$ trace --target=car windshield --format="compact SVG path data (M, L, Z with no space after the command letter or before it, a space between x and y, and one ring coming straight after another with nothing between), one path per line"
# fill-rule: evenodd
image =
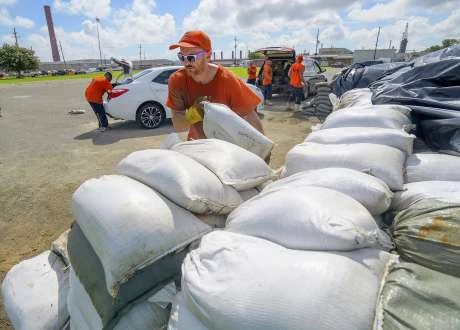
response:
M148 74L152 72L152 70L145 70L138 73L131 78L131 77L126 79L121 82L118 83L118 85L124 85L129 84L143 76Z
M316 66L315 66L314 62L310 61L306 61L305 64L305 71L308 72L316 72L317 70Z

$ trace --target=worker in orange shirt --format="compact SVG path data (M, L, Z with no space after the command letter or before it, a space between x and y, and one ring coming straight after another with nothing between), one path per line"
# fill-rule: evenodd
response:
M263 67L263 80L264 94L265 104L268 105L272 105L274 104L270 101L272 97L272 80L273 76L272 67L271 68L272 61L268 59L266 59L264 64Z
M97 77L93 78L87 87L85 91L85 98L86 98L97 117L99 126L98 130L103 132L109 128L108 121L103 104L103 95L106 93L110 93L112 89L112 83L111 85L112 75L110 72L106 72L103 77Z
M249 66L247 70L248 76L247 83L250 84L254 85L256 84L257 72L257 67L253 61L251 61Z
M260 101L259 97L240 79L231 72L221 66L209 62L212 54L211 42L207 34L202 31L188 31L182 37L178 43L171 45L169 49L180 49L178 56L184 67L172 74L168 81L168 95L166 104L172 111L172 120L174 128L179 132L188 130L188 139L192 140L206 138L203 129L202 113L197 117L188 115L200 100L205 97L212 102L225 104L263 134L263 126L256 112L256 108Z
M301 102L303 100L304 92L303 92L305 84L303 74L305 69L305 65L303 63L303 56L297 56L296 61L291 67L289 71L290 83L295 101L295 106L294 111L299 111Z

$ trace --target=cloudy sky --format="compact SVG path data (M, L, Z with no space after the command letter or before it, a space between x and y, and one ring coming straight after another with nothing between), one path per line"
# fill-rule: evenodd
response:
M215 52L223 51L225 57L231 57L234 35L238 40L238 50L246 51L266 46L289 46L301 51L306 50L314 53L317 28L321 31L319 38L324 47L345 47L351 49L373 48L379 25L381 29L379 48L388 48L390 44L398 47L405 24L409 22L409 50L420 50L449 38L460 38L460 0L388 0L384 1L370 0L364 1L342 0L118 0L0 0L0 38L2 42L13 43L12 30L16 26L21 46L34 49L42 61L49 61L51 57L48 34L42 5L51 5L57 38L61 41L66 59L99 58L95 18L100 17L100 33L103 56L107 58L111 56L138 59L140 42L147 58L175 58L175 53L168 50L168 45L178 40L184 31L200 28L210 34Z

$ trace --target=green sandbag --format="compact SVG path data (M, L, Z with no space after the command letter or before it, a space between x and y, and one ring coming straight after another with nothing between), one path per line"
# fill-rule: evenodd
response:
M392 266L385 280L377 313L378 324L375 329L392 330L412 329L435 330L460 330L460 279L456 277L435 271L413 263L403 262Z
M414 262L429 268L455 276L460 276L460 204L448 203L433 199L424 199L412 205L397 215L392 227L392 235L398 252L403 259Z
M106 285L103 267L98 257L76 222L72 226L69 236L68 243L68 250L71 263L74 270L81 283L89 295L96 310L101 318L104 329L111 329L115 325L122 314L124 309L129 308L130 304L138 302L151 296L155 293L160 290L168 283L180 276L181 265L183 260L188 252L188 248L182 250L165 256L151 265L137 271L131 279L120 286L117 298L114 298L108 293Z

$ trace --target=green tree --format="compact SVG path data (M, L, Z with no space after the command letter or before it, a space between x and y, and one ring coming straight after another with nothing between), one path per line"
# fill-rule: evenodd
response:
M250 52L248 58L251 59L262 59L264 58L264 54L255 52Z
M435 51L458 44L460 43L460 40L454 39L446 39L442 40L442 45L434 45L426 49L425 51L430 52Z
M12 71L17 72L19 78L21 75L21 71L28 70L33 70L38 68L38 60L33 50L28 49L5 44L0 48L0 68L7 71Z

